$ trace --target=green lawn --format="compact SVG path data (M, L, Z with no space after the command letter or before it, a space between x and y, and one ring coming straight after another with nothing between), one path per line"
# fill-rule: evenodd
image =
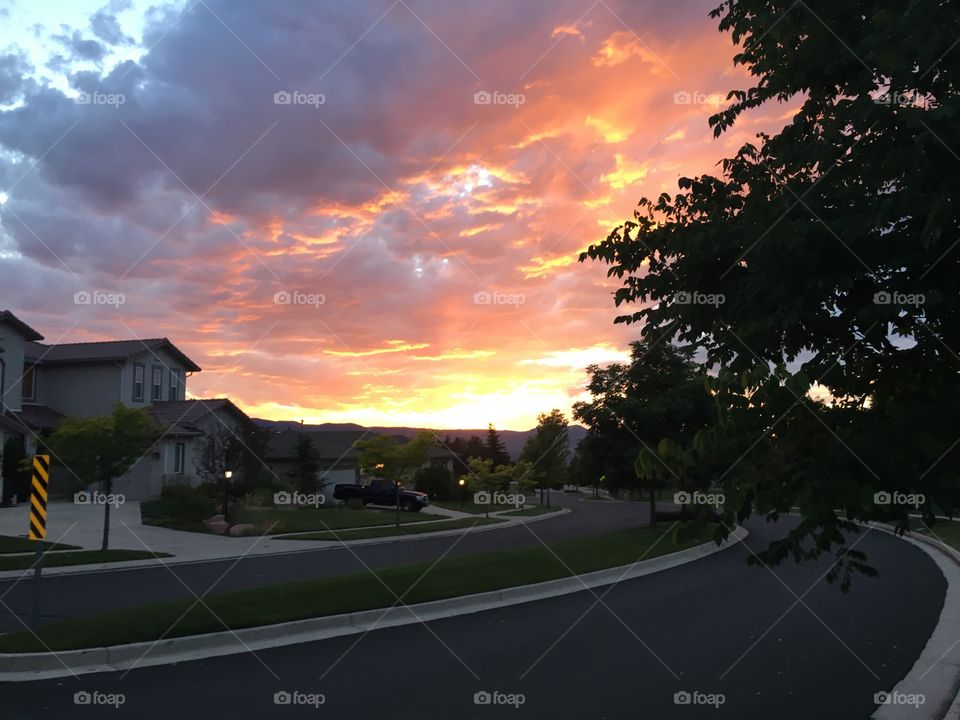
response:
M257 526L261 531L270 535L313 530L320 531L328 529L334 530L392 524L396 521L396 512L392 510L333 508L302 508L288 509L266 508L240 508L235 516L237 522L248 522ZM431 520L431 516L421 513L400 512L399 517L401 524L425 522Z
M391 524L395 523L395 514L393 510L335 508L331 507L313 508L302 508L248 507L237 505L230 508L231 524L250 523L256 526L260 534L275 534L311 531L333 530ZM143 522L173 529L200 532L206 532L203 522L195 519L180 520L175 516L162 513L160 507L149 506L142 512ZM400 523L425 522L431 520L431 516L420 513L400 512Z
M502 517L511 516L535 516L558 512L563 509L559 507L535 506L534 507L506 512L501 514Z
M399 528L393 526L387 527L337 531L335 534L331 532L318 532L301 535L285 536L277 539L298 540L324 540L329 541L361 539L395 536L443 531L496 523L501 521L494 518L463 518L454 520L421 523L404 525Z
M441 508L475 514L484 514L488 512L494 512L511 509L509 505L477 504L470 502L465 502L461 508L460 502L448 501L436 501L431 503Z
M485 513L489 510L494 510L497 508L487 505L478 505L469 501L462 504L456 501L431 501L431 505L446 509L475 514L481 514Z
M437 562L385 569L377 572L322 578L212 595L204 599L208 609L191 598L114 611L104 615L57 622L41 627L39 640L26 630L0 636L0 652L43 652L45 643L52 651L104 646L220 631L224 629L220 619L234 629L391 606L398 595L409 604L550 580L609 567L631 563L642 557L650 558L707 541L712 537L712 529L704 528L698 538L692 538L677 546L664 530L637 529L559 542L550 546L497 552L465 557L448 557Z
M0 555L4 554L34 552L36 551L37 541L28 540L25 538L6 536L0 536ZM45 552L79 549L76 546L43 542Z
M912 529L920 533L931 536L942 541L956 549L960 550L960 521L950 520L939 520L928 528L921 524L919 518L911 520Z
M131 560L151 559L155 557L171 557L168 554L134 550L92 550L46 555L43 559L43 567L69 566L87 564L117 562ZM0 557L0 571L27 569L33 567L35 560L35 556L27 555L28 556Z

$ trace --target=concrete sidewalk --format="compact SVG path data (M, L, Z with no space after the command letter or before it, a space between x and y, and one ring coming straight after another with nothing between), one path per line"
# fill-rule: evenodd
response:
M128 502L111 509L109 545L111 549L125 549L165 553L175 556L177 560L198 560L234 557L249 553L262 553L318 547L316 542L250 537L231 537L200 533L179 531L142 524L139 502ZM71 502L52 502L48 505L47 520L47 541L79 546L84 549L99 550L102 542L104 508L99 505L78 505ZM26 536L29 510L27 503L13 507L0 508L0 534L21 537Z
M45 568L45 574L63 574L142 567L159 563L174 564L340 548L344 545L357 545L416 540L466 532L478 532L503 528L558 516L570 511L527 517L502 517L500 523L467 528L457 528L420 534L338 541L282 539L278 536L231 537L195 532L178 531L141 523L139 503L130 502L111 509L110 548L136 550L167 554L174 557ZM47 541L78 546L82 549L99 550L102 542L103 507L62 502L48 504ZM16 507L0 508L0 535L26 537L28 505L22 504ZM482 519L482 515L443 511L431 513L435 520L466 518ZM0 571L0 579L21 576L30 570ZM373 529L369 526L357 529Z

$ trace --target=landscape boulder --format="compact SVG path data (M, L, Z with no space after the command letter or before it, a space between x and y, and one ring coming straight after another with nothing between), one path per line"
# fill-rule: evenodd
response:
M221 513L220 515L216 515L204 521L204 525L208 532L215 534L226 534L229 528L229 524L224 519L224 517Z
M229 535L234 537L254 535L258 534L255 525L248 523L239 523L229 528Z

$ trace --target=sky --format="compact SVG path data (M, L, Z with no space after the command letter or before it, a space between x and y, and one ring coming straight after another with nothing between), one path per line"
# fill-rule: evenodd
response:
M230 397L252 417L444 428L532 428L539 413L584 399L587 364L624 360L639 327L613 325L615 281L601 264L577 262L578 253L630 217L640 197L676 192L679 177L717 172L716 163L761 131L777 131L790 115L783 106L769 105L741 119L733 130L715 139L706 121L730 91L752 83L731 61L737 49L708 14L717 1L552 0L461 2L418 0L336 2L189 0L168 5L119 0L0 0L0 302L54 343L167 336L204 369L188 380L189 397Z

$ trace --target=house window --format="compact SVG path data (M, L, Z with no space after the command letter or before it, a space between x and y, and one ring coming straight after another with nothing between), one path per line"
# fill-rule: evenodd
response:
M35 399L36 391L36 383L35 366L32 365L27 368L23 374L21 382L22 390L22 399L26 401L31 401Z
M144 400L144 387L145 377L144 379L145 370L144 365L139 363L134 363L133 368L133 400L141 402Z
M162 399L162 367L157 366L153 366L152 369L151 394L151 399L154 401L158 401Z
M174 444L173 471L176 474L184 474L185 449L185 443L179 442Z
M168 399L172 401L180 399L179 393L180 377L180 371L176 369L171 369L170 372Z

